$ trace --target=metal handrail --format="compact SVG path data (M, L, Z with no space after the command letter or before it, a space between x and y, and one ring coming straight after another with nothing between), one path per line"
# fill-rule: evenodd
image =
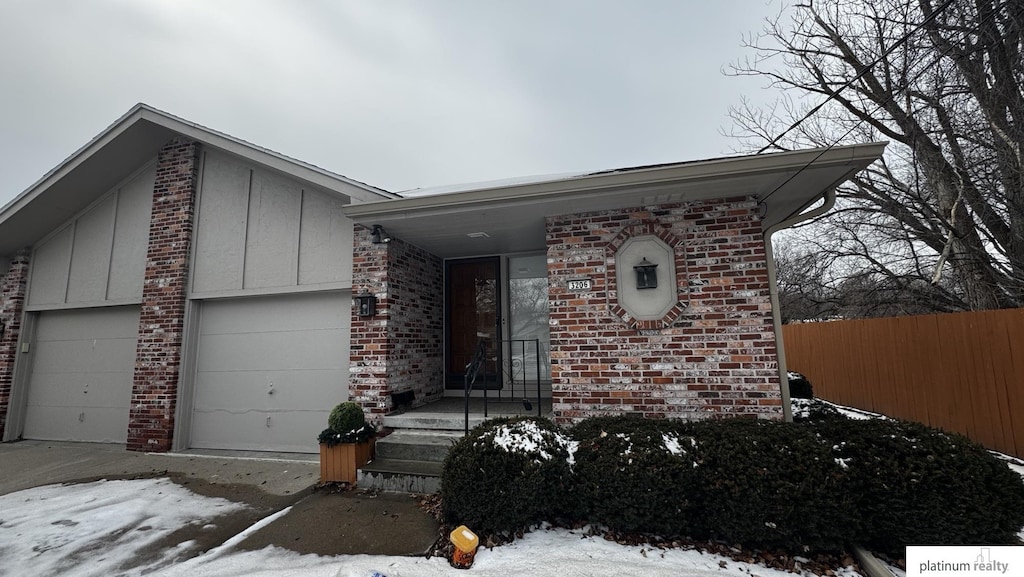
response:
M509 339L495 341L497 349L495 351L496 356L500 358L505 345L508 345L508 370L505 374L503 362L499 374L507 377L513 395L515 394L516 374L514 367L514 346L518 342L523 362L523 404L526 411L531 411L531 403L527 395L526 382L526 370L527 344L532 343L535 356L537 416L543 416L543 401L541 387L541 366L543 357L541 352L539 339ZM488 387L486 381L487 340L481 339L477 344L475 353L471 360L466 366L464 391L465 407L465 433L469 432L469 418L470 394L481 370L485 370L485 381L483 394L484 406L484 418L488 417L489 402ZM498 396L500 401L502 395L499 388Z
M469 433L469 416L470 392L476 381L477 376L483 367L486 356L486 344L484 340L479 340L474 355L471 360L466 366L464 389L465 405L465 435Z

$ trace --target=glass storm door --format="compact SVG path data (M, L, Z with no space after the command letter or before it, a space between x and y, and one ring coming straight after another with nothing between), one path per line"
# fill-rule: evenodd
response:
M460 389L464 387L465 367L471 362L479 341L486 341L489 353L482 372L473 388L481 388L486 385L490 388L500 388L500 382L495 347L500 338L501 306L500 261L498 257L448 261L445 269L447 322L446 327L446 383L448 388Z
M550 382L549 341L549 311L546 254L539 255L514 256L508 258L508 275L509 343L505 352L510 361L508 369L514 382L528 383Z

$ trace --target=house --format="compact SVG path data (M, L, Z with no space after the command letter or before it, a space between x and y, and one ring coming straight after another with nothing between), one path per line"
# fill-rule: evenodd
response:
M464 393L467 366L479 350L482 372L471 393L530 403L535 397L562 424L595 414L633 412L655 417L786 416L785 362L778 346L769 235L809 216L806 209L825 198L821 211L831 206L833 188L881 156L879 143L518 180L398 195L340 176L139 104L0 211L0 429L4 442L21 438L125 443L129 450L165 451L192 448L310 452L332 406L345 398L358 401L373 419L392 413L400 402L415 407Z

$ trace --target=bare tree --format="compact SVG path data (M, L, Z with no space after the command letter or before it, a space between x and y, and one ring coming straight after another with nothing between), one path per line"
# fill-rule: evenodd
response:
M837 316L836 308L836 294L827 268L814 252L805 249L792 242L779 243L775 253L776 275L783 323L823 320Z
M756 55L732 68L734 74L762 76L787 93L773 108L759 109L745 103L731 110L737 135L746 148L784 149L871 140L891 140L885 157L839 190L838 208L801 233L825 265L830 266L857 294L874 299L860 302L860 309L896 312L973 310L1024 306L1024 22L1024 3L1019 0L809 0L792 8L790 22L769 21L763 33L749 42Z

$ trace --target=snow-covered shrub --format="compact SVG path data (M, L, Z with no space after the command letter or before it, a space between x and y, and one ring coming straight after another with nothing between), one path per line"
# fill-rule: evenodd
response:
M835 419L804 425L829 444L832 459L843 467L842 490L854 498L867 530L863 542L876 550L899 556L903 555L903 547L910 544L979 544L1014 543L1016 534L1024 524L1024 484L1019 476L981 446L960 435L945 432L919 424L893 420L855 420Z
M693 501L698 449L696 439L682 432L684 424L678 421L648 419L624 416L592 418L581 422L572 431L572 436L578 443L574 468L579 509L576 516L586 521L600 524L619 531L657 534L664 537L691 535L695 505Z
M815 421L824 419L837 418L842 419L846 418L836 408L820 399L812 398L793 398L790 403L794 422L798 422Z
M791 370L787 374L789 387L790 399L813 399L813 388L809 380L803 374Z
M843 472L842 465L832 458L830 446L802 424L741 419L725 419L691 424L690 431L701 446L695 497L699 503L698 514L701 524L695 536L717 539L758 547L783 548L799 552L804 550L827 551L841 550L846 543L857 542L860 526L852 497L842 492L840 481Z
M570 464L574 445L563 431L546 419L530 417L513 419L503 418L490 420L475 428L452 447L443 465L440 490L444 518L452 525L464 524L479 532L501 532L521 530L544 521L554 520L569 513L571 474Z

